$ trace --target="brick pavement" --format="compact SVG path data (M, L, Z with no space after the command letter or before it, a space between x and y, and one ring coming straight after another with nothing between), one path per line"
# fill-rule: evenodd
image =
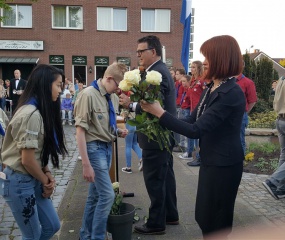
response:
M76 147L75 134L75 128L70 126L64 126L69 154L69 155L62 163L59 170L55 170L57 185L53 200L60 217L62 225L61 229L53 239L66 240L77 240L87 192L87 184L82 178L82 173L81 162L77 161L78 151ZM238 194L235 211L233 235L236 234L238 229L250 229L250 231L258 231L256 224L262 224L266 226L277 227L285 224L285 199L275 200L269 195L262 185L262 181L266 179L266 175L257 175L244 173ZM179 159L177 154L174 154L174 168L176 175L177 187L178 205L180 216L180 225L176 226L167 226L166 235L156 236L144 236L134 233L132 239L150 239L148 240L165 239L171 240L178 239L202 239L201 232L194 218L194 213L198 174L199 168L187 167L187 161ZM122 192L134 192L135 196L132 198L124 198L124 201L134 204L139 209L135 210L141 219L137 224L142 224L144 216L146 216L149 205L149 199L144 185L142 173L137 171L137 165L138 161L134 156L133 161L133 174L126 174L119 171L119 179ZM20 233L9 209L0 197L0 240L12 239L16 240L21 239ZM124 140L120 138L118 142L119 156L119 170L125 166L124 153Z

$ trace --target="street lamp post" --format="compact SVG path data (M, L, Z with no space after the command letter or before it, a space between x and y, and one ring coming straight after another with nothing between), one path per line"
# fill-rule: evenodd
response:
M254 45L251 45L249 48L248 54L249 52L250 54L250 49L254 47Z

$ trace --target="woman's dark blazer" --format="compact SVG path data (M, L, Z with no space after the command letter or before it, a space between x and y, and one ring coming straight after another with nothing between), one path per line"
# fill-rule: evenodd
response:
M223 84L210 94L204 113L196 120L197 111L200 104L200 102L191 114L190 118L182 120L179 120L167 112L162 115L160 119L160 124L173 131L193 139L199 139L201 163L206 165L227 166L238 163L244 160L244 156L241 144L240 136L240 132L242 120L245 109L245 97L235 78L230 78L227 82ZM207 89L202 94L200 100L201 101L206 93Z

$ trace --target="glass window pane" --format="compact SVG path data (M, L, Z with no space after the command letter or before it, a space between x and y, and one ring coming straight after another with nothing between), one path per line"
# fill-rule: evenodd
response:
M3 26L16 26L16 5L10 5L11 9L12 10L9 10L3 9L3 15L4 19L3 22Z
M27 27L32 27L32 8L31 6L27 6L20 5L16 6L18 7L18 26Z
M170 10L162 9L157 9L156 12L156 31L159 32L170 32Z
M64 6L54 6L53 9L54 7L53 16L53 26L56 27L66 27L66 7Z
M97 9L97 30L111 30L111 10L113 9L109 8L99 7Z
M82 28L82 11L81 7L75 6L70 6L69 9L69 27L76 28Z
M127 29L127 18L126 9L113 9L113 30L119 30L126 31Z
M153 32L155 29L155 10L150 10L152 9L148 10L144 9L143 11L142 9L142 17L141 24L142 28L141 31L149 31Z

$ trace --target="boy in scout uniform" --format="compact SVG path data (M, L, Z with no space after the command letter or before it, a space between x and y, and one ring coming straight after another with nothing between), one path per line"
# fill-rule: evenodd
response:
M81 227L80 232L80 240L91 239L105 239L107 219L111 209L114 199L114 193L109 174L109 170L111 165L112 147L112 143L116 136L123 137L127 136L127 130L118 129L116 126L116 112L118 112L119 100L115 93L118 89L119 82L123 79L124 74L127 70L126 65L119 63L112 63L106 70L102 79L94 80L90 86L81 91L77 98L74 109L76 131L76 135L79 151L82 158L83 174L84 179L89 182L89 190Z

